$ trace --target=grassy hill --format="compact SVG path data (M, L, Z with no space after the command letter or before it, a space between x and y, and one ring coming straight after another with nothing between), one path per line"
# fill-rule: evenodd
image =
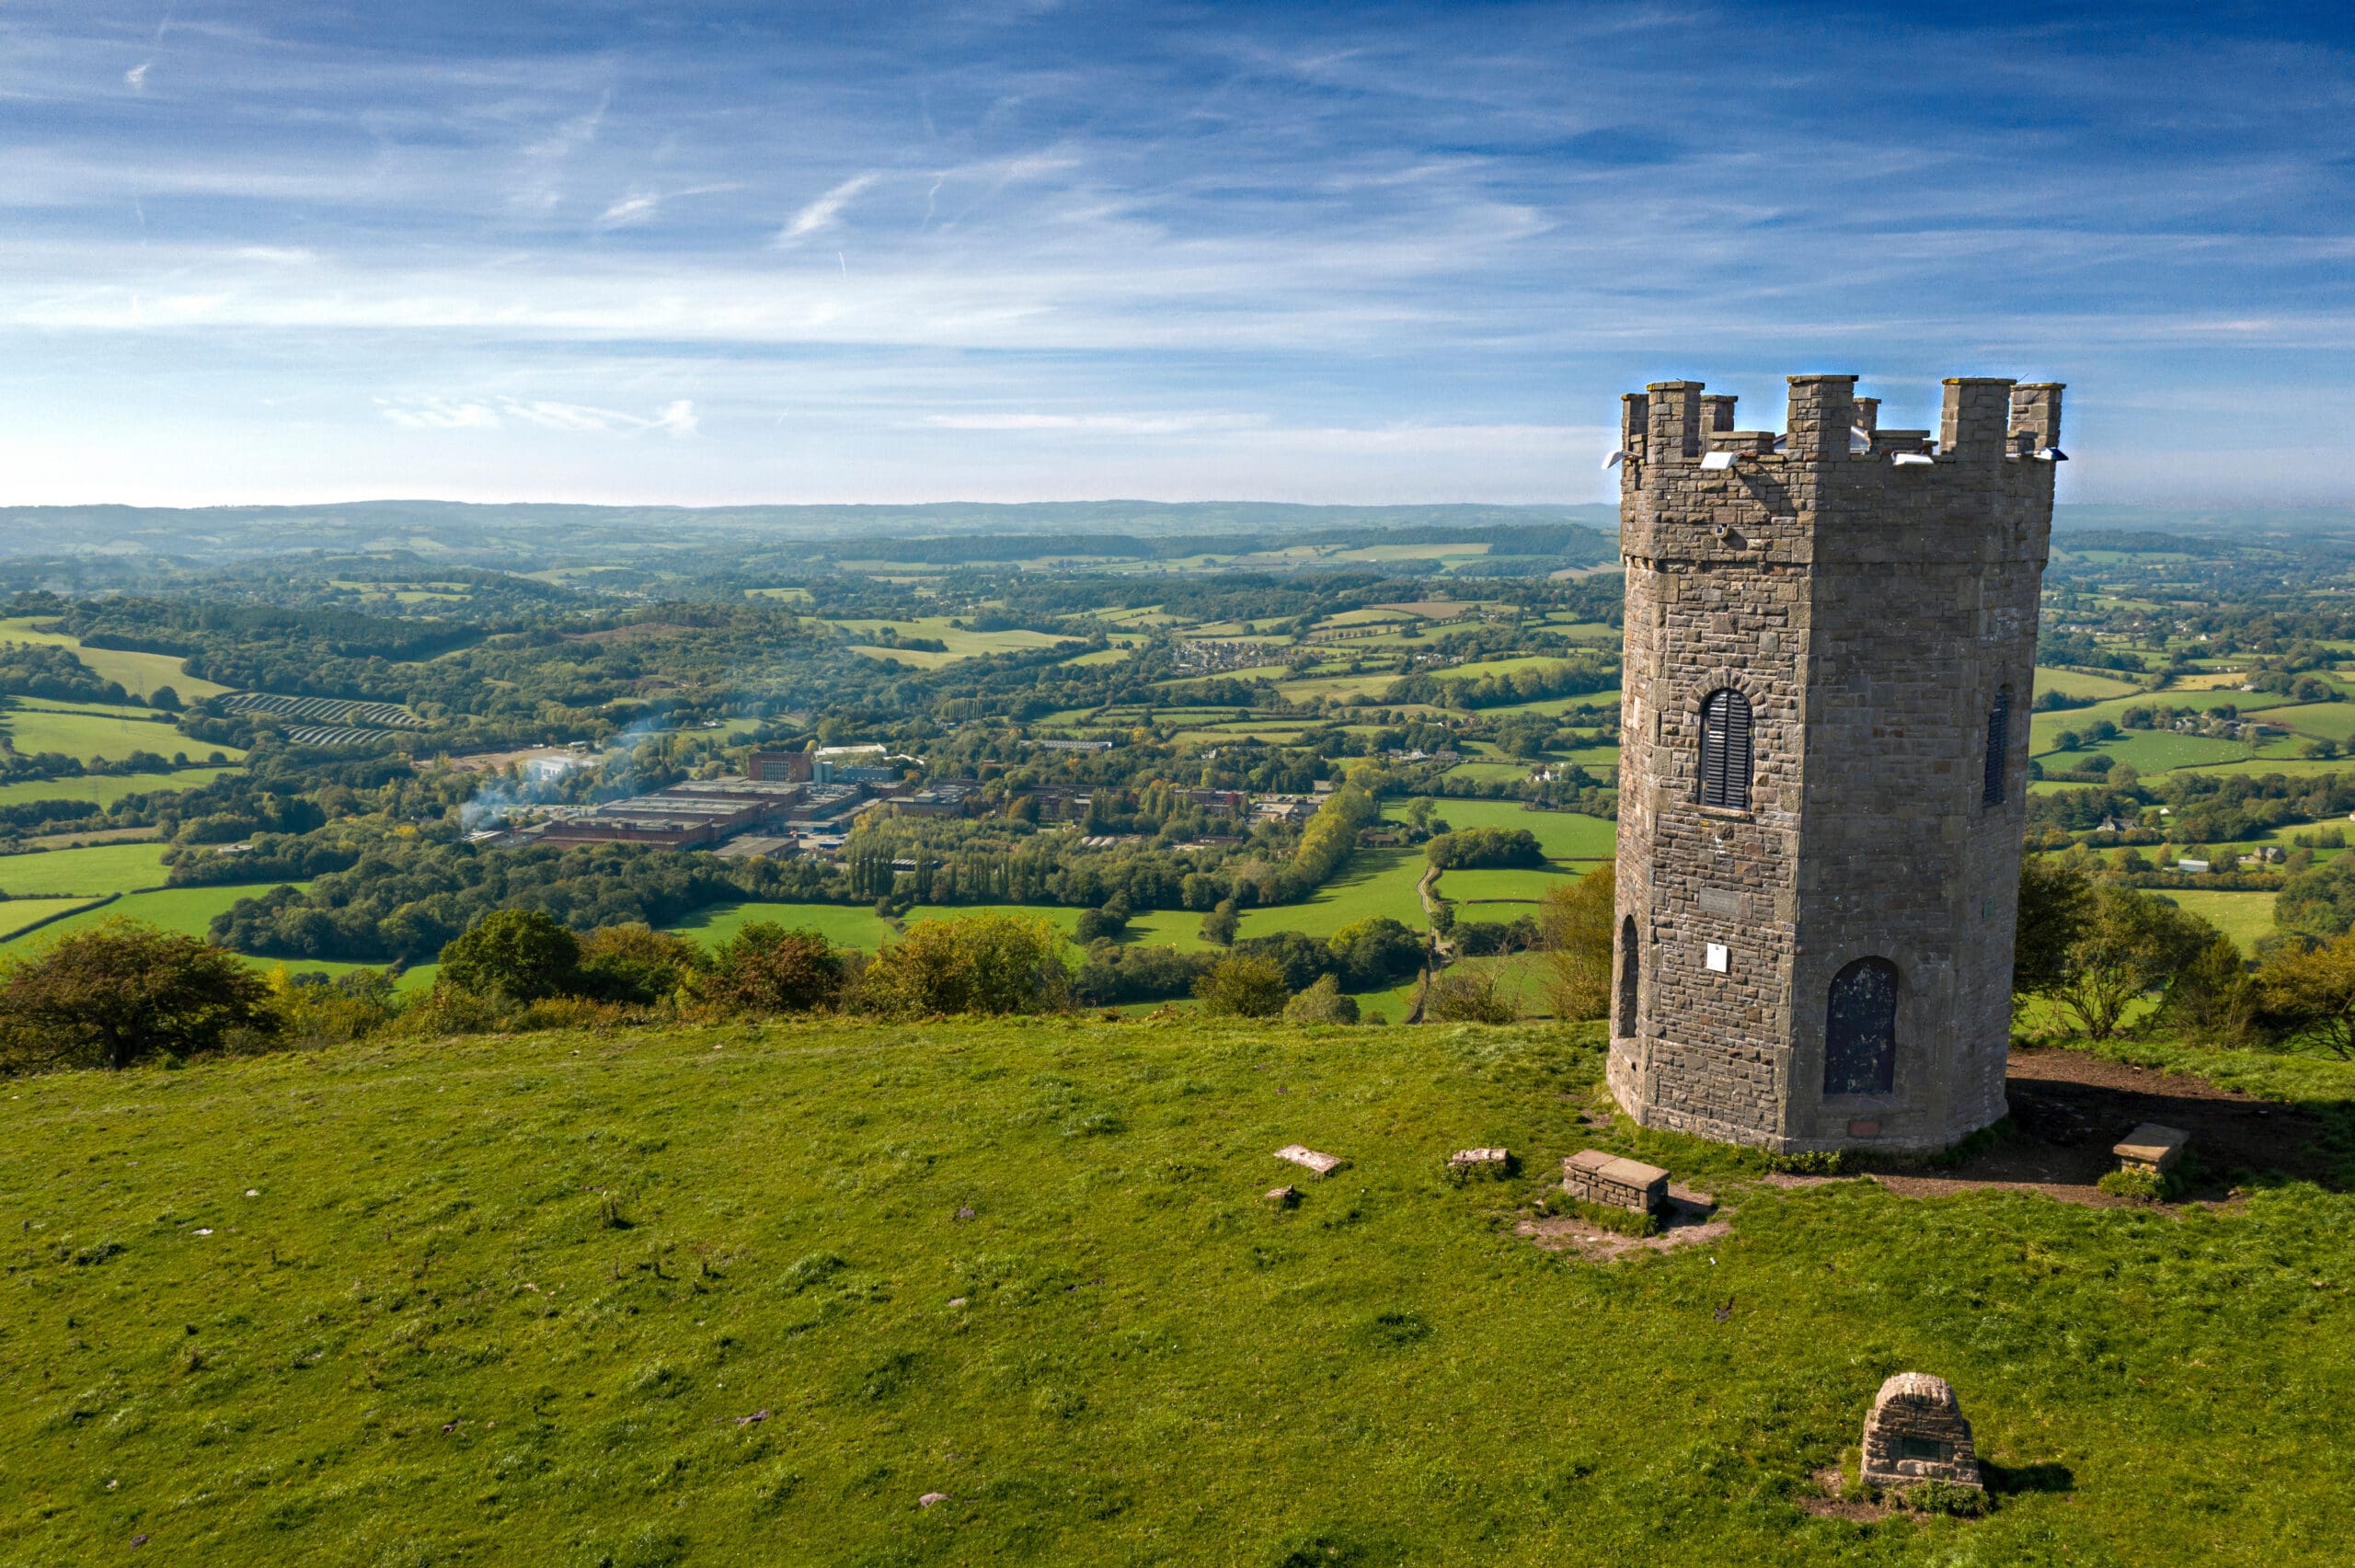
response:
M1918 1201L1863 1182L1770 1188L1754 1156L1587 1126L1600 1060L1592 1029L1253 1029L1062 1020L1005 1025L728 1027L383 1044L109 1076L81 1072L0 1084L0 1562L110 1561L143 1538L142 1563L2317 1563L2341 1562L2355 1486L2344 1400L2355 1379L2355 1200L2298 1184L2268 1187L2225 1209L2111 1210L1983 1193ZM1904 1368L1952 1379L2000 1487L1987 1519L1866 1523L1809 1516L1792 1499L1849 1444L1881 1379ZM1648 1153L1733 1209L1729 1231L1698 1245L1598 1266L1516 1237L1513 1216L1566 1154L1591 1142ZM2355 1068L2209 1057L2209 1070L2344 1111ZM1352 1162L1286 1213L1259 1196L1296 1173L1269 1155L1296 1140ZM1450 1150L1492 1142L1525 1154L1522 1179L1456 1187L1442 1178Z

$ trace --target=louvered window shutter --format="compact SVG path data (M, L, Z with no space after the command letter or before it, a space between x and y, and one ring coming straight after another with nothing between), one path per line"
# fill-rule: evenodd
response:
M1982 804L1992 806L2003 804L2005 800L2009 714L2012 697L2011 688L2005 685L1998 690L1989 714L1987 725Z
M1748 808L1752 767L1752 714L1746 696L1728 688L1712 693L1704 703L1700 773L1700 799L1706 806L1736 809Z

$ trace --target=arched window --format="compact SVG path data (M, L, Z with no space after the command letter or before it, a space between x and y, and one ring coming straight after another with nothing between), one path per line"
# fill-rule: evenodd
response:
M1749 808L1752 776L1752 712L1747 697L1740 692L1729 688L1712 692L1703 703L1700 758L1700 803L1707 807L1743 809Z
M1825 1095L1888 1093L1893 1087L1899 974L1894 965L1880 957L1867 957L1850 963L1838 973L1830 987L1827 1020L1824 1089Z
M1620 933L1620 968L1618 981L1616 1034L1622 1037L1630 1037L1637 1034L1640 971L1637 924L1632 915L1624 919Z
M2005 798L2005 777L2007 765L2008 728L2012 700L2012 688L2007 684L1998 688L1988 715L1982 801L1987 806L2002 805Z

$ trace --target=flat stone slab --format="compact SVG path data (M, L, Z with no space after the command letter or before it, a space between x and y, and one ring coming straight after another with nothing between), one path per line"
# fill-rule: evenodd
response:
M1509 1162L1508 1150L1501 1148L1476 1148L1459 1150L1450 1157L1450 1166L1463 1167L1486 1164L1501 1166Z
M1294 1144L1286 1146L1276 1151L1275 1157L1307 1169L1321 1179L1347 1162L1338 1156L1311 1150L1302 1145Z
M2184 1130L2146 1122L2138 1126L2111 1150L2124 1166L2164 1173L2179 1162L2189 1141L2189 1134Z

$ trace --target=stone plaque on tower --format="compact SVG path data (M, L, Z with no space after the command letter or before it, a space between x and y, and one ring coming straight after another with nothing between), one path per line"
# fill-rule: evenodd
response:
M1736 429L1732 401L1691 382L1662 382L1623 400L1622 546L1626 571L1615 998L1609 1082L1620 1104L1642 1124L1781 1150L1942 1148L2002 1116L2039 587L2051 523L2062 387L1980 378L1947 381L1939 431L1879 429L1878 402L1855 397L1853 375L1790 377L1786 434Z

